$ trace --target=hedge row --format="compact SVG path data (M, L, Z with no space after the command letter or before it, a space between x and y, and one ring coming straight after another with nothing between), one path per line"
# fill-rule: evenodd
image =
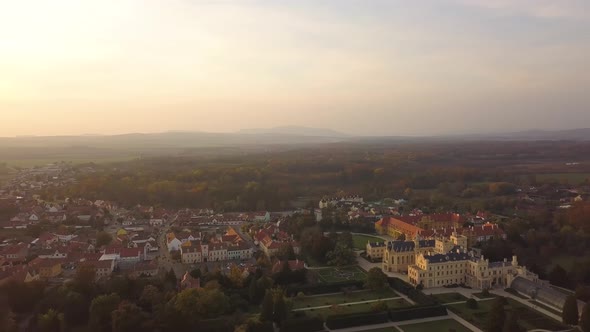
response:
M326 321L326 326L330 329L338 329L359 326L385 323L389 321L389 316L388 312L383 312L377 313L356 314L333 316L329 316Z
M298 332L302 331L309 332L324 331L324 322L320 318L314 317L301 317L303 318L290 319L283 321L280 330L282 332Z
M419 305L427 306L431 306L437 304L437 301L433 298L424 294L423 292L416 289L410 284L398 278L393 277L389 277L388 281L391 287L397 291L409 297L413 301Z
M393 309L389 311L389 317L393 322L418 319L431 317L444 316L448 314L445 307L441 305L432 305L430 306L422 306L403 308Z
M342 282L326 284L322 284L294 286L287 287L286 292L289 296L294 296L301 292L305 293L306 295L315 294L319 294L334 293L341 292L345 288L352 288L363 289L363 282L359 281L345 281L347 282Z

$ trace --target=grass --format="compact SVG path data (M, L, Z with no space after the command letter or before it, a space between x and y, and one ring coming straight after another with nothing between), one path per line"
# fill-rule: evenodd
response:
M374 302L370 303L354 304L346 304L336 305L332 307L319 309L314 309L306 310L305 313L308 316L315 316L320 318L325 319L329 316L333 315L350 314L357 314L371 312ZM390 309L406 307L413 306L408 302L401 298L399 299L384 301Z
M376 300L384 298L399 297L392 289L387 289L382 291L361 291L351 292L346 295L342 293L320 296L308 296L300 298L293 298L293 308L295 309L328 305L339 304L372 300Z
M447 319L443 320L440 320L422 323L417 324L403 325L399 327L405 332L444 332L449 331L452 329L457 332L471 332L471 330L463 325L457 321L453 319Z
M457 302L462 301L466 301L467 299L466 297L458 293L454 292L450 293L436 294L430 295L433 297L441 304Z
M490 293L487 296L485 295L481 292L477 293L472 294L476 297L480 299L484 299L493 298L497 297L497 295Z
M352 236L354 249L359 250L365 250L368 241L373 242L381 242L385 241L384 239L376 236L363 235L353 234Z
M545 315L517 301L511 299L507 299L509 305L505 306L506 312L515 311L518 315L520 325L527 330L538 329L544 329L552 331L560 331L568 328L552 318ZM480 328L481 329L485 329L488 324L490 311L494 301L479 301L477 309L471 309L467 307L465 303L449 305L450 306L446 307L467 321Z
M556 315L561 316L562 314L562 312L554 308L548 306L544 304L537 301L531 300L529 302L539 307Z
M549 182L553 181L562 182L566 182L572 184L579 184L583 182L590 177L590 173L545 173L543 174L535 174L536 180L540 182Z
M317 274L320 281L324 283L333 283L347 281L365 281L366 277L366 273L360 267L356 266L349 266L351 267L335 268L335 267L323 269L315 270Z

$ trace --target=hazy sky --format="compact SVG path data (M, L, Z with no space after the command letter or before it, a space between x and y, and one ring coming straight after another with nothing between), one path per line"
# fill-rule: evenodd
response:
M287 125L326 127L355 134L394 135L419 135L542 128L590 127L590 0L335 0L203 1L95 0L0 0L0 136L143 132L177 130L232 131L242 128Z

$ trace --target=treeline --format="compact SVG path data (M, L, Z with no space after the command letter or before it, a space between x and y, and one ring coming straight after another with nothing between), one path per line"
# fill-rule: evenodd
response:
M46 189L41 195L46 198L80 197L113 200L129 206L141 203L177 207L212 207L219 210L278 210L292 207L293 202L303 196L316 198L340 192L362 194L367 199L380 199L384 197L401 197L420 190L433 190L442 195L470 198L507 195L514 193L515 185L529 180L521 166L530 157L549 159L554 151L553 159L565 158L569 155L557 150L563 145L548 143L506 144L490 143L462 143L453 145L448 144L348 145L339 144L284 152L215 158L175 157L144 159L110 165L93 165L98 172L81 176L76 184L67 187ZM590 149L587 145L579 146L574 144L572 148L576 151ZM501 162L503 167L501 171L493 160Z

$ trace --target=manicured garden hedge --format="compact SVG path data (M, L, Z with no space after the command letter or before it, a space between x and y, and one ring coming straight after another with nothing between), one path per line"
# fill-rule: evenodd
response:
M420 305L428 306L437 304L436 299L426 295L423 292L416 289L410 284L398 278L393 277L389 277L388 281L391 287L401 293L409 297L413 301L417 304Z
M357 281L345 281L347 282L342 282L327 284L304 285L287 287L286 292L288 296L294 296L301 292L307 295L316 294L320 294L335 293L340 292L345 288L350 288L363 289L363 282Z
M447 315L446 307L439 305L431 305L429 306L422 306L403 308L393 309L389 311L389 318L393 321L403 321L408 320L425 318L432 317L443 316Z
M359 326L385 323L389 321L389 316L388 312L380 312L382 313L377 313L355 314L349 315L329 316L326 321L326 326L331 329L338 329Z
M280 331L283 332L299 332L303 331L308 332L324 331L324 322L320 318L314 317L304 317L300 318L285 320L282 324Z

